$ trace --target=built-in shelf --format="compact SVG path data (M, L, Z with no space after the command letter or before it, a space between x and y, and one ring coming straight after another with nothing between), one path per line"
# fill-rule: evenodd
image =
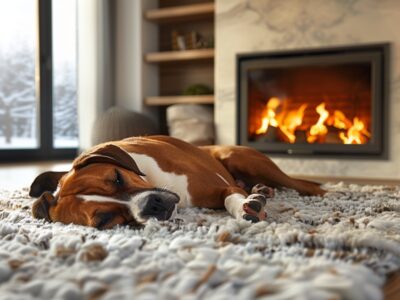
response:
M174 51L156 52L145 54L145 62L156 63L167 62L182 61L199 60L210 59L214 59L214 49L198 49L194 50Z
M213 17L214 13L215 7L214 3L203 3L199 4L195 4L173 7L162 8L154 9L149 10L145 12L145 19L156 22L172 22L191 21L195 19L207 18L208 17Z
M160 106L176 104L213 104L214 102L214 95L200 95L198 96L161 96L149 97L145 98L145 104L148 105Z
M158 77L154 81L155 86L153 96L145 96L143 100L144 105L151 106L158 106L160 114L165 114L166 107L175 104L195 104L214 105L214 95L184 96L180 94L192 86L201 85L207 86L212 90L214 86L214 60L215 52L213 48L202 48L196 49L197 46L212 47L214 38L214 27L215 5L214 1L172 0L158 0L159 7L145 11L142 18L146 21L143 25L150 28L149 32L153 33L156 47L152 48L152 52L145 53L143 57L145 63L145 68L151 68L153 75ZM184 45L191 50L176 51L178 38L183 39L179 46ZM166 124L160 124L166 132ZM151 66L147 64L156 64L156 66ZM152 29L157 27L157 31Z

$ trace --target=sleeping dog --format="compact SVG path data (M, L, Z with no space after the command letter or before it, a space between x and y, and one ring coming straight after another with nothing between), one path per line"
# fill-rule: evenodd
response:
M101 144L82 154L74 160L72 168L69 172L46 172L38 176L31 185L30 196L39 197L32 206L33 217L49 221L78 224L104 229L119 225L140 226L150 218L161 220L169 219L177 207L188 207L192 206L216 209L224 208L235 218L257 222L266 218L265 207L267 197L272 196L272 187L285 187L294 189L303 194L318 195L325 193L318 184L311 182L292 178L285 174L267 157L251 148L240 146L211 146L197 147L180 140L166 136L137 137Z

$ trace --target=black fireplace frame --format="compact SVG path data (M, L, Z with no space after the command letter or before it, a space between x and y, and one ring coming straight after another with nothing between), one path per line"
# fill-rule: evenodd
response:
M380 43L378 44L353 45L327 48L307 49L249 53L238 54L236 58L236 69L237 95L236 104L237 144L251 147L265 153L280 156L351 158L372 159L388 159L389 113L388 114L390 73L390 43ZM249 141L247 128L248 124L247 84L247 71L253 68L301 65L308 64L319 64L327 62L367 62L371 62L372 94L371 100L372 114L372 123L371 129L372 137L369 143L360 145L328 144L291 144L279 142L269 143L257 141Z

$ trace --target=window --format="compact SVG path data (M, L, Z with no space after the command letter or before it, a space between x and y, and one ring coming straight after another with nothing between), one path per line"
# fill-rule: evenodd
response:
M37 127L38 113L36 99L35 76L35 50L37 46L35 26L36 22L35 11L35 1L29 0L17 0L13 1L2 1L0 4L0 138L1 136L0 148L4 149L37 148L39 145Z
M53 44L53 115L54 122L53 129L53 144L55 148L77 148L78 144L77 109L77 88L76 67L77 57L76 53L77 49L76 12L76 1L66 0L55 0L52 6L52 24L53 32L52 36Z
M4 161L36 159L68 158L74 156L78 145L76 78L76 15L76 0L15 0L0 2L0 159Z

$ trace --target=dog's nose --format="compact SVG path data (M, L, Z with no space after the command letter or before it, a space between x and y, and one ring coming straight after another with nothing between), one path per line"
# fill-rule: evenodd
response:
M176 194L163 192L164 193L152 193L146 197L146 202L141 213L142 216L150 217L154 217L160 220L168 220L171 215L175 207L175 204L179 202L179 198Z
M168 203L163 203L165 202L160 195L155 194L151 194L148 198L145 208L146 212L149 214L158 214L158 213L166 210L167 206Z

